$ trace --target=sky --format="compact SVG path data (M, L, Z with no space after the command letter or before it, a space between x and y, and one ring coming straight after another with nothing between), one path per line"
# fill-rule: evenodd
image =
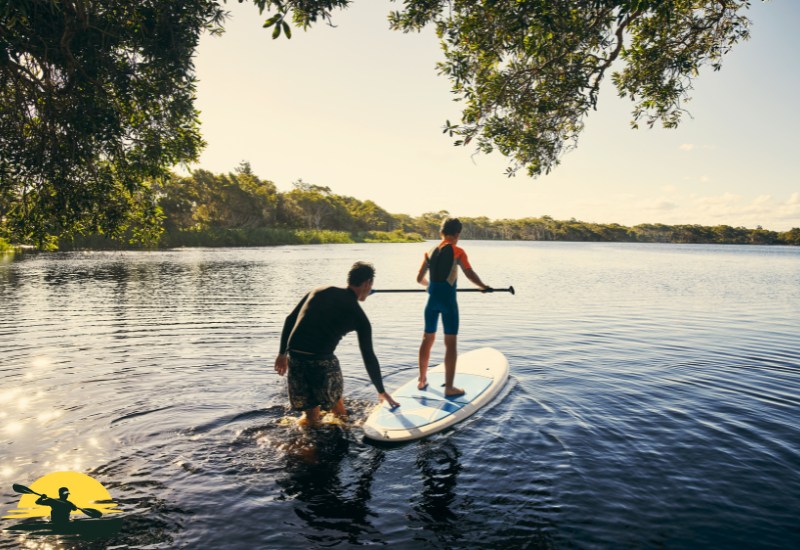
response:
M545 177L505 176L508 159L499 153L475 155L471 148L453 147L453 139L441 132L446 120L460 121L460 110L446 77L438 75L434 65L444 58L433 29L407 34L388 29L387 15L403 5L385 0L355 0L347 10L334 13L334 28L320 23L305 32L295 28L291 39L271 39L271 29L261 28L269 13L260 14L251 3L228 2L229 18L224 36L203 35L196 57L197 99L203 137L209 143L197 164L190 166L220 173L231 172L245 159L259 177L274 182L280 191L290 190L295 180L330 187L334 193L373 201L391 213L415 215L444 209L456 216L498 219L547 216L601 223L722 224L783 231L800 226L800 137L800 103L793 97L800 89L795 32L800 26L800 0L754 1L748 15L752 22L751 40L735 45L718 73L707 67L694 82L688 112L678 129L630 129L632 101L618 97L609 76L603 83L597 110L588 116L576 150L563 156L561 165Z

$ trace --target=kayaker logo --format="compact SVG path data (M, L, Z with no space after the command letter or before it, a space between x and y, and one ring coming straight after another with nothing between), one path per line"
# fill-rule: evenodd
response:
M38 517L49 517L52 525L70 525L72 515L79 520L86 516L93 519L99 519L105 514L119 513L121 510L112 509L116 506L108 492L101 483L89 476L78 472L63 471L49 474L40 478L29 486L14 484L13 491L22 494L17 509L9 510L4 519L16 519Z

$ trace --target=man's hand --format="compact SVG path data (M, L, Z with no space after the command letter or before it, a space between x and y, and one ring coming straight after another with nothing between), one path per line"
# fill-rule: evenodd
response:
M380 402L382 404L386 401L392 409L400 406L400 404L395 401L388 393L384 392L379 394Z
M277 373L281 376L285 374L288 368L288 357L284 354L279 354L275 360L274 368Z

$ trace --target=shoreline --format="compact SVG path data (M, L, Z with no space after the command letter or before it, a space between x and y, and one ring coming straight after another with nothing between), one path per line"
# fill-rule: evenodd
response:
M152 247L132 245L122 242L107 239L108 246L97 247L77 246L58 247L51 250L43 250L31 245L11 245L7 248L0 249L1 254L52 252L102 252L125 251L157 251L206 248L265 248L277 246L310 246L324 244L417 244L425 242L433 242L437 239L405 240L348 240L299 242L293 242L269 244L198 244ZM704 243L690 242L622 241L545 240L521 239L460 239L460 242L543 242L562 243L635 244L670 245L715 245L737 247L793 247L798 245L783 243L722 243L708 242ZM94 236L104 239L104 236Z

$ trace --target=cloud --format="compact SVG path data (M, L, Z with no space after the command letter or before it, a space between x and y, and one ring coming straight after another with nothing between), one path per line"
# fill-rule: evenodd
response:
M800 192L792 193L790 197L785 197L778 200L771 194L755 195L726 192L712 195L701 193L665 193L658 195L631 197L621 193L614 195L587 197L579 203L572 203L568 214L581 219L589 219L607 224L612 220L630 226L642 223L687 224L742 226L752 228L760 225L767 229L780 232L788 230L792 227L800 227Z
M702 182L708 182L712 180L708 177L709 176L704 175L700 178L701 183Z
M675 203L664 199L658 198L656 199L652 199L640 202L638 205L639 208L650 210L666 211L674 209L679 206Z
M712 145L709 145L697 146L693 144L685 143L679 147L679 150L690 151L696 148L709 149L713 150L717 149L717 147Z
M517 197L521 199L543 199L548 198L551 196L543 193L535 192L529 192L527 193L520 193Z
M668 185L661 188L661 190L665 192L673 192L677 191L677 187L674 185Z
M742 196L727 192L720 196L711 196L699 198L695 202L701 205L726 205L731 204L737 202L741 200Z
M759 205L764 203L770 200L771 199L771 195L760 195L760 196L755 199L754 198L753 204L755 205Z
M578 202L577 204L583 206L594 206L592 207L601 206L609 206L610 204L608 201L600 199L590 199L584 200Z

